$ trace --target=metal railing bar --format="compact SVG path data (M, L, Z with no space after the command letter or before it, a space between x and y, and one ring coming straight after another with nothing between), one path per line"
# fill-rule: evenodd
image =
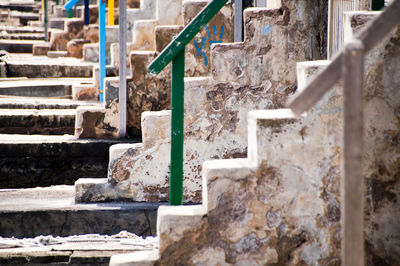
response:
M341 76L341 66L344 52L342 50L333 60L329 66L316 75L305 89L296 93L293 98L289 101L288 105L295 114L300 114L306 111L316 104ZM384 38L396 25L400 23L400 0L395 0L386 9L363 30L354 37L363 43L366 53L370 50Z
M355 40L346 45L342 64L342 68L344 103L344 132L343 159L344 171L341 182L342 186L341 190L342 200L342 235L343 265L360 266L364 266L364 196L364 180L362 163L363 151L363 137L364 133L363 124L363 96L364 62L364 47L361 41Z
M151 74L157 74L169 64L178 54L182 50L183 50L187 43L191 41L194 37L201 29L204 25L208 23L215 15L226 3L229 0L215 0L208 3L203 9L182 31L161 53L150 65L148 68Z

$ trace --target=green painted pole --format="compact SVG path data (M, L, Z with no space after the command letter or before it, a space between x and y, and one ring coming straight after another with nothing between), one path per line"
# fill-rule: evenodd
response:
M371 0L371 11L378 11L384 8L385 1L383 0Z
M73 12L72 8L68 10L68 18L72 18L73 16Z
M184 114L184 84L185 62L185 49L182 49L172 61L171 103L171 151L170 174L170 205L182 205L183 181L183 146Z

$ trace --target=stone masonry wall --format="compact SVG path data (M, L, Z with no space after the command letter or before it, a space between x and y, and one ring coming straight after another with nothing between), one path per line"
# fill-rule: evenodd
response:
M203 161L212 158L234 158L246 156L247 147L246 138L246 118L248 110L261 109L272 109L284 107L287 97L296 90L296 79L295 72L296 62L322 57L319 44L313 36L319 35L318 18L312 15L319 11L319 6L313 4L317 1L283 1L282 7L274 10L254 9L245 11L246 41L242 43L215 45L212 49L212 78L188 78L185 84L185 150L184 173L184 193L185 201L201 201L201 170ZM133 157L129 151L114 162L110 178L126 187L126 182L130 183L131 190L139 192L131 198L140 201L156 201L169 199L167 190L169 175L169 153L158 153L158 149L169 151L169 143L162 142L154 145L153 150L139 150ZM164 168L159 167L161 161L166 163ZM124 177L118 175L121 171L125 172Z
M296 117L288 110L258 111L250 113L249 140L249 158L245 160L210 161L205 163L204 181L207 187L205 203L208 209L207 215L192 219L193 223L177 234L169 234L165 228L172 228L172 224L164 225L160 235L161 251L160 265L178 264L197 265L340 265L341 238L340 233L340 188L343 130L342 90L339 83L303 117ZM400 29L398 28L367 56L364 94L365 142L363 159L365 182L365 245L366 265L397 265L400 259L399 240L400 233L398 219L400 212L400 179L398 163L400 156L397 139L400 131L398 111L400 104L400 40ZM302 63L303 71L308 76L315 72L313 65L321 67L326 63ZM353 15L353 22L357 22L359 15ZM256 158L257 168L251 165Z

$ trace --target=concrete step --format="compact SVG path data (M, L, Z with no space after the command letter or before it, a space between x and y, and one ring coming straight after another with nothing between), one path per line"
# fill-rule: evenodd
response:
M27 26L21 27L12 26L4 25L0 25L0 32L11 33L44 33L44 28L42 27L31 27Z
M98 106L101 104L96 101L82 101L67 99L50 99L35 97L6 97L2 99L0 95L0 109L75 109L80 106Z
M58 29L64 29L64 23L65 19L63 18L53 18L49 20L49 28Z
M12 189L0 190L0 235L3 237L33 237L41 235L63 236L87 234L105 234L110 235L118 233L125 230L140 236L156 235L156 223L157 209L161 204L137 203L110 203L88 204L74 204L74 187L62 185L43 188L19 189Z
M38 12L40 9L41 4L33 1L26 3L28 2L23 3L25 2L6 1L2 1L2 3L0 3L0 9L5 9L18 11L25 12Z
M112 144L141 142L139 139L119 140L104 140L78 139L71 135L56 136L0 134L0 188L27 188L41 186L47 186L64 184L71 185L79 178L95 178L107 176L109 157L109 148Z
M91 85L94 79L90 78L45 78L47 79L39 78L2 78L0 81L0 95L5 96L17 96L40 97L47 97L45 98L53 97L72 98L72 87L76 86L85 85Z
M74 109L52 109L48 110L24 109L0 109L0 134L31 134L54 135L74 134L76 110Z
M0 35L0 39L15 40L44 40L44 33L1 33Z
M39 13L35 12L31 12L11 11L5 11L7 12L2 11L1 13L0 11L0 17L5 19L9 19L16 20L18 21L20 25L27 26L29 21L39 21L40 16Z
M76 58L67 57L51 58L44 56L33 56L30 54L9 54L6 60L7 68L7 77L24 77L35 78L58 77L93 77L93 67L95 64L88 62L84 62Z
M43 43L43 40L39 41L40 40L12 40L2 39L4 40L0 40L0 50L4 50L10 53L32 53L33 47L34 44L38 44Z

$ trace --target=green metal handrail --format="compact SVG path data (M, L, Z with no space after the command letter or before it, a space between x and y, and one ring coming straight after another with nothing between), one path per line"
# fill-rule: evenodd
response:
M203 9L160 54L149 66L148 69L152 74L158 74L172 61L171 101L171 152L170 175L170 205L182 205L183 181L183 142L184 120L184 85L185 63L185 47L195 36L202 28L206 24L215 16L228 0L213 0L204 7Z

